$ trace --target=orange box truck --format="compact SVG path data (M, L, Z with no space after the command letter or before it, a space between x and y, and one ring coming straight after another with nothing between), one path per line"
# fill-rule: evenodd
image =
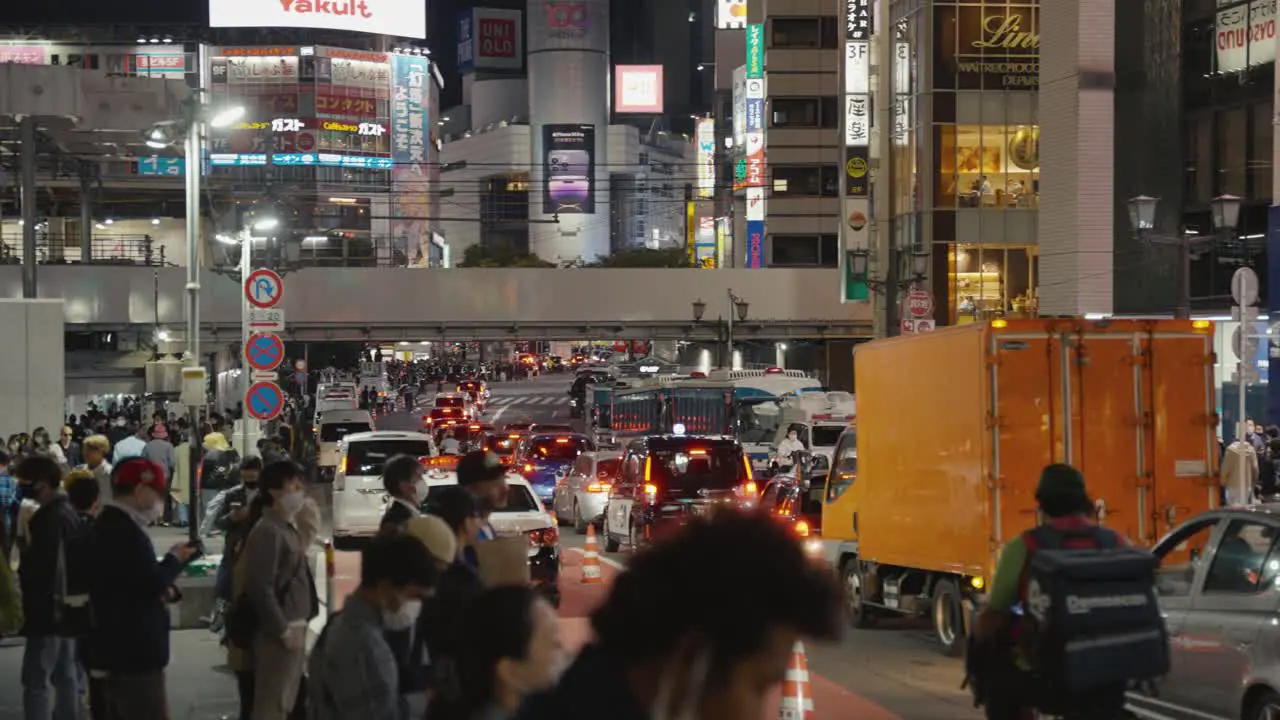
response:
M1043 466L1058 461L1082 469L1099 521L1146 547L1193 515L1216 506L1219 496L1217 422L1214 398L1213 324L1203 320L997 320L861 344L854 355L858 423L843 434L833 454L822 517L823 546L848 590L849 620L858 627L890 614L930 615L944 651L955 654L963 649L970 610L980 602L1003 544L1039 522L1034 492Z

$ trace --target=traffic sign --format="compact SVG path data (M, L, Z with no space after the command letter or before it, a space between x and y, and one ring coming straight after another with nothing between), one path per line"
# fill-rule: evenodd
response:
M1250 306L1255 304L1258 299L1259 284L1257 275L1251 268L1241 267L1235 271L1231 279L1231 289L1233 300L1240 305Z
M250 368L261 371L271 371L276 369L282 362L284 358L284 344L277 335L264 333L257 333L252 335L246 340L244 348L244 356Z
M929 332L935 330L936 324L934 319L918 319L906 318L901 321L901 334L915 334Z
M268 381L261 381L252 384L246 394L244 401L244 406L249 416L261 421L267 421L273 419L282 411L284 404L284 394L282 390L276 383Z
M907 297L907 307L910 317L918 319L930 317L934 309L934 299L931 291L925 288L917 286L913 286L908 290Z
M278 372L273 370L269 371L253 370L251 373L251 383L262 382L276 382L279 376Z
M254 308L274 308L280 301L283 294L283 286L281 277L275 272L269 269L261 268L251 272L244 281L244 297Z
M247 332L252 333L279 333L284 331L285 325L285 318L284 311L279 308L262 308L250 307L247 324Z

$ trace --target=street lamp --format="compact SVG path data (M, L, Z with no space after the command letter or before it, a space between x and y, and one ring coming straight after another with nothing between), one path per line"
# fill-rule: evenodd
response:
M185 226L187 254L187 350L191 363L199 368L199 298L200 284L199 239L201 231L200 198L202 127L207 123L219 128L230 125L244 115L244 106L228 106L212 112L204 103L201 91L197 91L183 103L183 118L155 123L144 132L145 145L154 149L164 149L182 141L184 150L184 166L186 218ZM197 436L200 425L200 406L193 405L189 409L191 466L193 474L200 464L200 443ZM190 488L189 539L194 542L198 540L200 509L194 481Z
M727 289L727 297L729 301L729 311L725 319L716 321L725 325L725 342L723 351L725 358L721 365L733 370L734 334L735 317L737 322L742 322L746 320L749 314L749 302L738 296L731 289ZM695 322L701 322L707 309L707 303L699 298L692 303L692 311Z
M889 267L884 279L870 277L870 251L866 249L854 250L848 257L853 278L867 285L870 290L886 295L886 333L892 335L898 330L897 309L898 296L901 292L914 285L922 283L927 277L932 261L932 254L922 247L917 246L907 250L903 248L891 248ZM904 254L907 258L907 278L900 278Z
M1207 236L1197 236L1184 232L1174 235L1155 232L1155 222L1159 199L1141 194L1128 200L1128 210L1131 228L1142 244L1149 248L1157 246L1172 246L1178 249L1177 274L1177 300L1174 312L1175 318L1186 319L1191 318L1191 304L1190 267L1192 258L1198 251L1219 240L1233 242L1239 218L1242 201L1238 196L1224 194L1211 200L1211 212L1214 232Z

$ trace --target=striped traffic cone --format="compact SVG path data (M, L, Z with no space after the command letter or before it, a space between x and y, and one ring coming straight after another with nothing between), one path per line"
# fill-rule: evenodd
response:
M811 691L805 651L803 644L797 641L791 654L783 685L778 720L812 720L814 716L814 705Z
M601 584L603 581L597 541L594 524L588 524L588 530L582 564L582 574L581 583L586 584Z

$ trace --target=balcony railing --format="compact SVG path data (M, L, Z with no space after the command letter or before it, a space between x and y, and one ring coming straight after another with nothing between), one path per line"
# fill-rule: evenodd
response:
M96 265L162 266L174 264L167 260L164 246L149 235L107 235L91 237L89 262ZM86 262L81 244L81 239L78 235L62 236L39 234L36 245L37 263L42 264L81 264ZM22 238L7 234L0 241L0 264L20 264L23 260Z

